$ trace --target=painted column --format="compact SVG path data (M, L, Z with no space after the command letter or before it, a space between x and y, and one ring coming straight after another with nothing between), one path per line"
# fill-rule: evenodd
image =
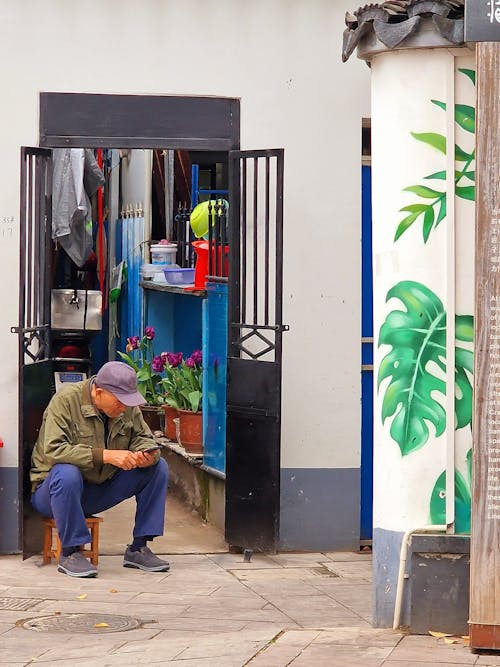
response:
M381 52L372 59L372 143L374 314L374 562L375 596L374 625L381 627L392 626L402 539L405 533L430 526L447 526L447 533L470 533L470 509L474 283L473 272L475 169L474 165L475 97L474 55L469 49L426 49ZM400 623L405 625L408 596L403 595Z

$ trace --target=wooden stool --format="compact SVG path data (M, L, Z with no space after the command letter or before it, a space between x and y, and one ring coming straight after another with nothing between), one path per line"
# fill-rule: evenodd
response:
M52 558L59 560L62 548L60 540L57 531L54 519L44 518L43 521L45 527L43 551L43 564L49 564ZM99 528L99 524L104 520L100 517L92 516L86 518L86 524L90 531L91 535L90 549L81 548L85 556L90 558L90 562L94 565L98 566L98 558L99 552L98 548ZM55 536L55 548L54 545L54 534Z

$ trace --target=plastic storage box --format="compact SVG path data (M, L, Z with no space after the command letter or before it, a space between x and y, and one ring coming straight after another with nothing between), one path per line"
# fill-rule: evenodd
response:
M164 271L165 278L168 283L172 285L190 285L194 283L194 278L195 268L178 268L171 267L169 268L165 268Z

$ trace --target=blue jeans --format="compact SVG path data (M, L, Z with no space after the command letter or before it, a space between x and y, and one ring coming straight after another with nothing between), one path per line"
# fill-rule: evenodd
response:
M100 484L89 483L83 480L80 468L71 464L55 464L48 476L33 494L31 499L33 507L44 516L54 518L63 549L90 543L90 534L85 521L85 517L111 508L128 498L135 496L137 504L133 537L151 537L163 535L166 497L168 481L168 466L164 459L160 459L157 464L144 468L136 468L129 471L120 470L110 479Z

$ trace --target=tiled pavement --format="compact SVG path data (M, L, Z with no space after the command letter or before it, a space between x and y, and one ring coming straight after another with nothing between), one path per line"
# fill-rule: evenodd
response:
M171 573L147 573L123 568L119 556L101 556L98 579L77 580L58 573L55 565L41 566L37 557L22 562L18 556L0 556L0 598L35 598L42 600L26 611L0 610L0 665L19 667L26 665L93 666L149 664L182 667L280 667L288 665L295 667L416 667L472 665L500 665L500 655L473 655L462 643L448 644L431 636L408 636L371 627L371 560L368 554L322 553L311 554L255 555L248 564L238 555L222 553L209 555L175 555L171 557ZM19 627L16 622L29 617L74 614L119 614L141 619L143 623L139 628L123 632L100 634L37 632Z

